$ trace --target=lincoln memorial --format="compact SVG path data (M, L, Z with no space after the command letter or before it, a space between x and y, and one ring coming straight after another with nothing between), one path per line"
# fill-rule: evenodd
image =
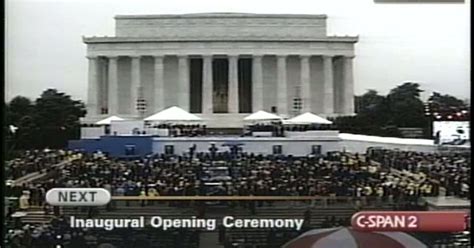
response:
M89 123L113 115L129 119L143 118L171 106L178 106L203 118L209 127L242 127L242 119L250 113L260 110L276 113L284 117L291 117L308 111L326 117L354 114L354 92L353 73L354 45L358 40L358 36L327 36L327 15L219 13L203 13L199 14L165 15L115 15L115 37L93 36L83 37L83 41L87 46L87 57L89 61L87 115L83 121Z

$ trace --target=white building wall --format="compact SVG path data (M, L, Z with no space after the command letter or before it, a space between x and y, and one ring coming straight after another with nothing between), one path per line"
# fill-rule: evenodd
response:
M101 136L105 135L105 127L103 126L99 127L81 127L81 139L97 139Z
M110 134L113 135L132 135L134 129L138 129L139 131L143 131L144 127L144 121L140 120L128 120L124 121L112 121L111 123L110 130Z
M404 141L403 139L393 142L388 138L384 138L379 141L372 141L371 138L378 138L374 136L367 136L367 140L352 139L345 137L348 134L340 134L333 132L329 132L326 134L322 134L312 137L307 136L290 138L286 137L261 137L257 138L251 137L208 137L168 138L162 137L158 138L154 138L153 147L153 151L157 153L163 153L165 145L174 145L175 154L180 154L184 152L188 152L190 147L195 143L197 147L197 152L208 152L211 143L215 143L220 151L225 151L229 148L221 146L226 143L243 143L243 150L247 152L252 152L256 154L272 154L274 145L282 145L282 154L291 154L297 156L305 156L310 154L313 145L321 145L321 152L324 154L331 151L344 151L354 153L365 153L368 148L373 147L379 147L387 149L394 149L432 153L439 150L438 146L433 144L429 144L429 140L422 140L418 142L411 140Z

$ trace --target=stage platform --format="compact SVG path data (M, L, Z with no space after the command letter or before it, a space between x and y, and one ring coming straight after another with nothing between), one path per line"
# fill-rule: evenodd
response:
M272 132L253 132L254 136L224 135L212 135L189 137L179 137L159 136L147 134L137 135L100 135L96 134L82 139L69 141L68 148L74 150L83 150L87 152L94 152L99 150L114 157L133 156L141 156L149 154L163 153L182 154L188 152L191 145L196 147L195 152L208 152L211 145L216 145L218 152L229 151L229 144L239 144L242 152L267 155L272 154L281 154L297 156L306 156L310 154L323 154L334 151L344 151L352 153L365 153L368 148L378 147L386 149L395 149L422 152L439 152L439 146L434 144L431 140L421 140L357 135L340 133L336 130L315 130L303 132L285 132L285 137L272 137Z

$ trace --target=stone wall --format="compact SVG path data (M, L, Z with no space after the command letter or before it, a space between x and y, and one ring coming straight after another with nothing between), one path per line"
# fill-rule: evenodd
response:
M197 38L208 37L215 38L270 37L274 38L279 37L319 38L326 36L326 15L282 15L226 14L196 14L174 15L141 15L135 16L131 15L116 16L116 37L159 37L182 38Z

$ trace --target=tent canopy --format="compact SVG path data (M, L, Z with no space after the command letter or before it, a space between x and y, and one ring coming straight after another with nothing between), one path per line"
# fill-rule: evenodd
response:
M276 120L280 120L283 118L279 116L271 113L266 112L261 110L262 111L258 111L244 118L245 121L265 121Z
M124 119L117 116L112 116L108 117L104 119L97 122L95 123L98 125L110 125L112 121L120 121L124 120Z
M168 108L148 117L143 120L148 121L160 121L164 122L169 121L201 121L201 118L182 109L176 106L175 106Z
M307 112L292 118L289 120L285 121L285 124L332 124L332 122L326 119L309 112Z

